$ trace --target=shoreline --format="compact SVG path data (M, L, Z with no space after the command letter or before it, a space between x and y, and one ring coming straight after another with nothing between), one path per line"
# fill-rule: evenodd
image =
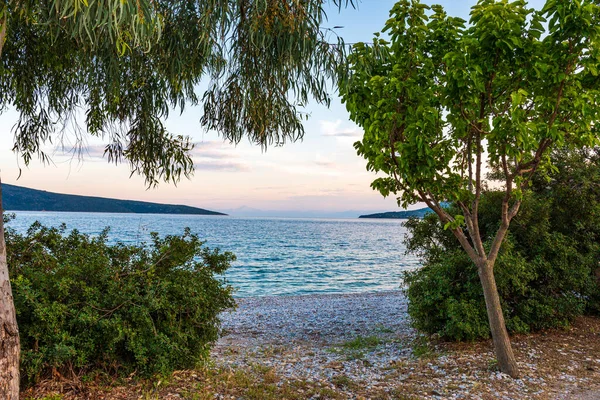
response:
M389 289L387 290L364 291L356 292L321 292L297 294L287 295L288 294L270 295L255 296L235 297L236 301L244 302L249 301L257 301L266 299L297 298L303 298L307 297L316 298L339 297L353 297L368 296L387 295L391 294L396 295L402 295L403 289Z

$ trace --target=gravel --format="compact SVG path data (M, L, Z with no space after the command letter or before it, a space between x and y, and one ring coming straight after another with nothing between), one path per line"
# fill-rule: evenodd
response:
M582 355L572 352L557 355L562 358L557 361L548 355L548 343L537 343L534 334L514 343L523 375L520 379L513 379L495 370L494 355L489 341L455 346L425 341L410 326L407 310L407 300L400 290L376 293L248 298L238 300L238 310L222 314L223 335L213 350L213 359L221 366L233 368L251 368L256 365L271 368L284 380L305 380L327 385L350 398L415 398L438 399L583 399L600 398L600 359L598 353L590 361L595 367L582 370L574 360ZM555 368L552 363L571 363L580 373L574 374L565 366L559 365ZM574 342L575 352L583 347Z
M378 293L247 298L238 300L238 310L222 314L224 334L213 351L213 356L223 365L235 368L251 366L257 364L275 368L279 375L287 379L302 379L321 382L330 382L341 375L350 382L362 382L368 387L381 385L394 370L388 367L398 360L409 357L413 353L409 344L415 337L415 331L408 325L407 300L399 290Z
M398 335L413 335L413 331L408 325L407 300L400 291L390 291L377 293L357 294L289 296L250 298L238 300L238 307L236 311L224 313L221 318L226 335L220 343L233 339L245 341L249 344L283 344L292 341L316 341L322 344L330 344L362 336L377 334L383 331L393 331Z
M600 318L579 317L569 329L544 331L536 334L513 336L511 340L521 371L521 378L515 379L497 371L491 340L468 343L447 343L421 336L410 327L407 311L407 300L399 290L379 293L249 298L239 300L237 310L222 314L223 335L212 351L211 362L197 370L176 371L168 382L156 381L149 390L147 383L132 381L108 390L91 382L83 385L77 380L70 383L60 379L51 379L27 390L26 398L48 398L52 394L60 393L59 398L76 400L83 399L221 399L234 400L271 398L292 399L471 399L476 400L559 399L600 400Z

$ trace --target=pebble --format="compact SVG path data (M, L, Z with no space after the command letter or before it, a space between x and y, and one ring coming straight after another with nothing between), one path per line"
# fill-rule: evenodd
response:
M218 364L229 367L251 367L257 364L272 367L283 380L303 379L316 382L324 382L341 390L334 378L341 376L360 385L361 389L376 388L389 393L417 374L427 375L417 398L470 399L507 399L568 398L556 388L548 386L543 377L536 373L540 353L532 349L525 352L526 362L520 364L525 371L523 378L515 380L500 372L490 372L480 365L487 365L493 357L492 351L453 355L435 354L425 363L420 363L412 353L411 344L419 335L411 326L407 311L408 301L400 290L379 293L267 297L238 299L238 309L221 314L223 335L212 351L213 358ZM580 378L563 373L555 378L571 385ZM354 346L358 338L376 338L371 344ZM345 387L347 398L361 398ZM556 390L555 396L549 396L550 390Z

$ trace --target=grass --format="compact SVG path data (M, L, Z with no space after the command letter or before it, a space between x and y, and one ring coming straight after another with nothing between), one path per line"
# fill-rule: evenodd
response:
M383 334L389 334L394 333L394 330L382 324L377 324L374 329L377 332Z
M488 361L487 369L490 371L495 371L493 372L499 371L499 369L498 362L496 358L493 358Z
M280 346L269 345L262 348L262 352L265 357L271 357L283 354L285 350L285 347L281 346Z
M426 336L417 336L412 343L412 352L415 357L421 359L431 359L440 356L440 354L435 348Z
M384 342L378 337L373 335L371 336L359 336L349 341L342 343L339 347L349 350L370 350L375 348Z
M333 377L332 377L331 381L336 387L352 391L356 391L360 389L361 385L354 381L346 375L345 374L341 374Z
M64 397L61 395L57 394L53 394L53 395L44 396L44 397L36 399L37 400L63 400ZM31 400L33 398L27 398L27 400Z
M329 349L330 352L346 355L345 356L346 361L350 361L365 358L365 352L371 351L386 342L384 340L374 335L370 336L358 336L351 340L339 344Z
M178 392L183 399L190 400L205 400L217 398L224 395L228 398L241 398L251 400L301 400L313 397L336 400L346 398L340 392L319 382L313 382L301 379L287 380L276 374L273 368L260 364L255 363L248 368L232 369L211 367L196 371L183 371L175 374L172 383L161 385L160 390L154 388L142 391L141 400L157 400L165 398L165 393ZM343 381L348 384L352 383Z

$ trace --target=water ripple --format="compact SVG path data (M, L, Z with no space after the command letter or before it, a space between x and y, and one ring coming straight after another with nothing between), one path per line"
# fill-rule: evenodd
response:
M9 225L23 233L36 219L45 225L56 226L64 222L69 229L76 228L82 232L94 235L100 233L104 227L111 226L109 241L114 242L119 241L129 244L138 244L150 241L150 232L157 232L161 235L181 234L186 226L207 242L207 246L235 253L238 258L224 277L237 288L236 297L275 295L295 295L302 294L370 292L397 289L401 284L402 271L411 270L419 265L419 260L412 256L404 255L405 247L402 241L406 231L399 220L305 219L245 218L201 216L81 213L35 212L17 212L17 218Z

